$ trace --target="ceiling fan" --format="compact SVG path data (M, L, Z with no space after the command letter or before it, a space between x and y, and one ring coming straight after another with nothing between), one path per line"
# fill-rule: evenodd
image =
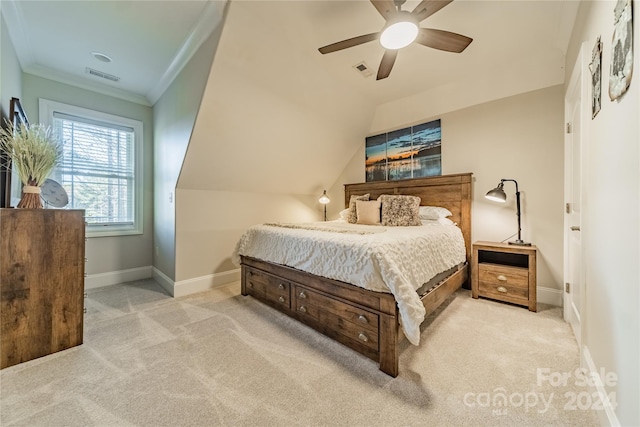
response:
M395 62L398 50L410 44L414 41L422 45L436 49L451 52L460 53L471 43L473 39L453 32L419 27L419 23L449 4L454 0L422 0L411 13L400 9L406 0L369 0L386 21L385 25L381 31L348 39L319 48L320 53L325 54L345 49L379 39L381 44L385 49L378 71L376 81L388 77Z

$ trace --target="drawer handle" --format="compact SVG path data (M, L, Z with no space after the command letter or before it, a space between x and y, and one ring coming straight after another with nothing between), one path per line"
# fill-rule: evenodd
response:
M307 297L307 296L304 291L302 291L299 293L299 297L303 299L306 299Z
M507 293L507 289L505 288L506 287L500 286L496 288L497 291L503 293Z
M369 323L367 318L363 315L359 315L358 320L360 322L364 324L368 324Z
M284 290L285 289L285 285L282 283L281 282L278 286L278 287L280 290Z
M300 306L299 309L300 312L305 313L307 312L307 310L305 306Z
M278 298L279 302L283 303L285 302L285 298L282 296L281 296Z
M252 288L254 287L253 281L252 283L250 280L249 285L249 287Z
M497 278L497 280L502 281L507 281L507 277L503 275L498 275Z
M367 335L363 332L360 332L358 336L359 339L364 342L368 342L369 339Z

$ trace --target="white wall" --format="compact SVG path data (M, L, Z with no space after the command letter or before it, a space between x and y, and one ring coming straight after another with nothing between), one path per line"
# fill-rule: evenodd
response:
M309 221L322 219L322 207L317 201L324 189L332 185L361 143L369 127L374 107L348 85L334 81L321 68L314 65L318 55L291 36L291 29L275 28L272 21L262 18L271 13L289 13L290 2L231 2L229 7L223 31L178 182L176 213L176 280L179 286L186 281L215 282L217 277L236 270L229 258L241 233L253 224L271 221ZM256 51L255 43L265 43L265 49ZM263 35L258 41L255 34Z
M400 121L391 127L388 119L374 121L371 134L441 118L442 129L442 174L470 172L474 173L472 216L472 240L502 241L518 231L515 203L515 187L512 182L504 184L508 202L503 206L484 199L485 193L495 187L502 178L517 180L521 191L523 239L538 246L538 297L540 302L561 304L561 289L563 269L562 249L563 203L563 88L559 85L489 102L436 116L422 118L416 122ZM364 140L359 150L343 173L342 179L357 182L364 181ZM344 182L337 182L332 191L337 192Z
M221 32L221 23L202 45L160 98L154 105L154 180L155 184L154 213L154 266L168 281L174 281L176 277L175 265L176 261L176 186L194 124L197 116ZM170 282L167 287L171 288Z
M22 98L22 73L18 59L12 42L7 30L3 15L0 15L0 113L0 117L4 124L4 118L8 118L10 111L10 101L11 97Z
M143 180L144 185L143 198L144 211L143 218L144 234L113 237L101 237L89 238L86 244L86 271L89 276L87 282L89 288L95 280L98 284L108 284L117 283L128 278L149 277L152 263L153 219L153 173L152 155L153 151L152 140L153 131L152 124L152 108L148 107L28 74L22 74L23 92L22 104L31 122L39 122L39 98L42 98L116 115L127 117L143 122L144 149ZM112 276L112 280L103 275Z
M627 426L640 425L640 272L640 212L639 208L640 190L640 78L640 40L638 3L634 4L634 72L628 92L618 100L611 102L608 93L615 1L610 1L581 2L566 62L567 77L571 75L579 51L584 43L588 64L597 38L601 35L603 44L602 69L602 110L592 121L590 115L582 118L584 125L583 215L581 225L585 275L585 305L582 312L584 358L595 367L617 375L615 384L606 388L607 393L613 393L617 401L615 412L604 422ZM582 70L590 81L590 74L586 66Z

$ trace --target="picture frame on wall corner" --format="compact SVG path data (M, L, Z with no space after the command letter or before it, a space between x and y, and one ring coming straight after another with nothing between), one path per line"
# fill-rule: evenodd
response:
M593 120L601 109L601 102L602 84L601 86L602 76L601 68L602 60L602 46L601 37L598 38L592 52L592 60L589 66L591 72L592 80L592 118Z
M630 84L633 68L633 41L632 0L618 0L614 10L614 31L612 39L611 65L610 69L609 92L610 99L613 101L621 97L627 90Z

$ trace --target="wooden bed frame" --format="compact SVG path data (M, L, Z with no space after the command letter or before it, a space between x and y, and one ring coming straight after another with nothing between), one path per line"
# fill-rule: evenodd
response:
M379 369L395 378L398 374L399 342L405 336L400 328L397 304L392 294L370 291L347 283L310 274L293 268L248 257L241 257L241 295L250 295L379 363ZM345 205L348 206L351 195L369 194L372 200L383 194L415 195L421 198L421 205L441 206L450 210L453 214L451 218L461 228L466 246L466 264L431 289L421 297L428 316L464 283L468 287L471 250L471 191L472 173L403 180L353 184L345 184Z

